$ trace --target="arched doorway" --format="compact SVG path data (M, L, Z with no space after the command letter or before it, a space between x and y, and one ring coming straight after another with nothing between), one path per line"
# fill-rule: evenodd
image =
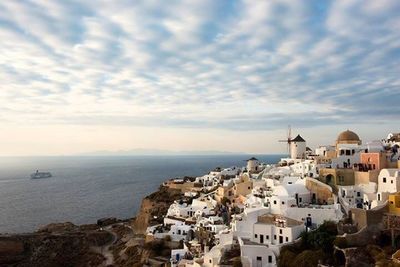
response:
M332 174L328 174L326 177L326 183L329 184L333 184L334 182L334 176Z

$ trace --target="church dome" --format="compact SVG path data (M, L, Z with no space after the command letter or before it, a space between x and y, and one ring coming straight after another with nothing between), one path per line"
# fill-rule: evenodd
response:
M358 135L352 131L348 130L339 134L339 135L337 139L337 143L361 143L361 141Z

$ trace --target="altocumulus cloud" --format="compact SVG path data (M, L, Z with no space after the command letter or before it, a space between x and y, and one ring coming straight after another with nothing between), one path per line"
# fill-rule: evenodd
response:
M387 120L398 120L400 94L400 2L396 0L365 1L357 0L335 1L227 1L198 0L190 1L54 1L42 0L20 1L5 0L0 2L0 119L4 122L42 124L83 124L218 128L248 130L273 129L289 123L306 126L362 122L367 115L369 123Z

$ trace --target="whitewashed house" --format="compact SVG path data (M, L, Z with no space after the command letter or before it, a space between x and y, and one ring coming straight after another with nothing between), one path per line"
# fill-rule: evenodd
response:
M372 207L373 207L384 204L387 201L390 194L393 193L400 191L400 169L382 169L379 174L378 179L378 189L376 195L376 202L372 201Z
M300 221L295 220L278 215L268 214L257 217L257 222L252 225L251 238L242 237L238 237L241 250L242 266L259 267L257 266L268 267L277 266L277 256L279 256L279 251L282 245L294 242L305 229L304 223Z
M175 201L169 208L167 212L167 216L172 217L182 218L197 217L203 215L214 215L215 213L214 209L215 207L216 202L208 199L193 199L192 203L191 204L183 203L179 203L179 201Z
M259 216L266 214L270 211L268 209L264 207L259 207L257 208L245 208L243 213L233 216L232 222L231 223L232 233L237 237L251 238L252 232L253 224L256 223Z
M224 230L228 228L227 227L223 222L223 218L218 216L211 216L209 217L205 217L199 218L198 222L196 223L196 227L206 229L206 230L215 234L219 233L219 232Z
M400 169L382 169L379 174L378 179L378 192L386 192L395 193L399 191L400 191Z
M360 156L362 152L364 152L368 151L366 146L358 144L337 144L337 157L332 159L332 167L335 168L352 168L352 166L356 163L360 163Z

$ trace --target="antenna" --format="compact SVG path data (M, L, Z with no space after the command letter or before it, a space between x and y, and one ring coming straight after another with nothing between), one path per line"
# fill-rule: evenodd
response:
M292 138L291 135L291 127L292 126L288 125L287 135L287 139L285 140L278 140L279 142L283 142L287 143L287 151L289 155L290 153L290 146Z

